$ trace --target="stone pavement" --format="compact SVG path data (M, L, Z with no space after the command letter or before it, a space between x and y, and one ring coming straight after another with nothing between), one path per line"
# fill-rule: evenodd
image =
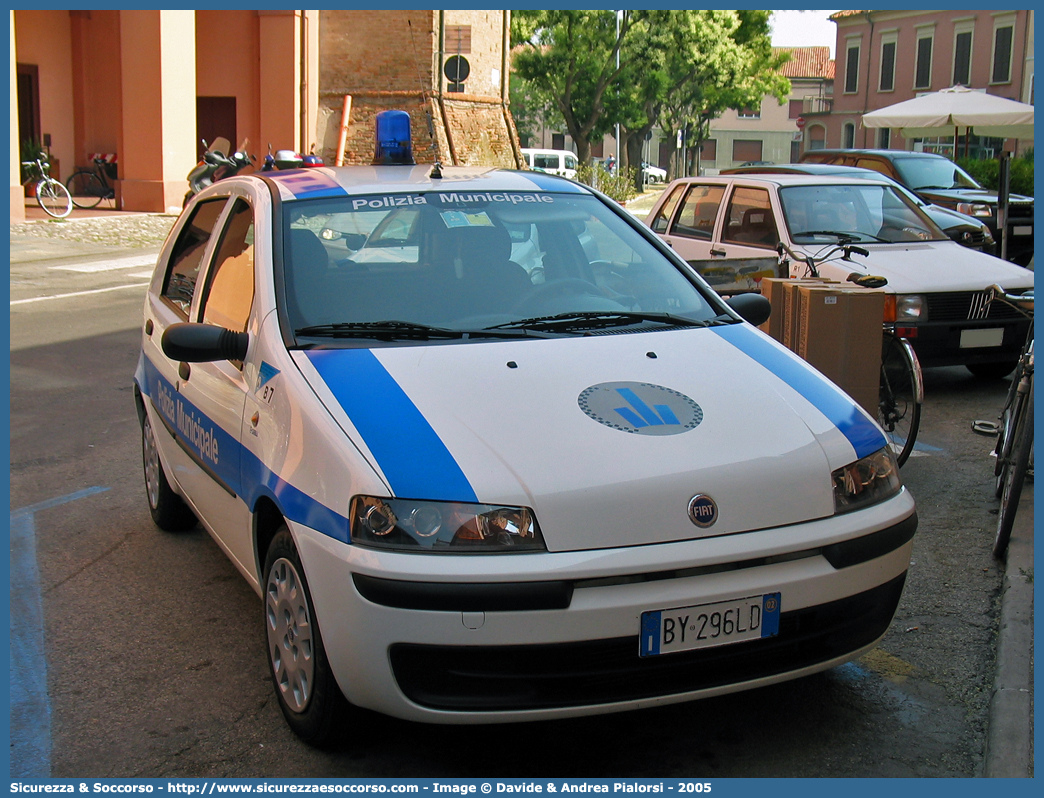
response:
M1025 487L1013 531L1006 564L998 632L998 650L993 693L990 706L984 773L986 777L1030 777L1033 773L1033 698L1032 685L1033 663L1033 484L1031 480ZM11 225L10 259L13 264L64 258L112 256L114 249L159 248L177 216L113 211L102 204L97 210L85 211L75 209L67 220L53 220L36 207L33 216L27 203L27 222ZM628 202L626 207L640 219L644 218L663 189L653 189Z

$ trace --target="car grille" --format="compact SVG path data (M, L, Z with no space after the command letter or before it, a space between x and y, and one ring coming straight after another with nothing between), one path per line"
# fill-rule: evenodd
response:
M964 246L975 248L981 248L985 241L985 234L980 230L975 231L967 230L957 230L950 234L951 239Z
M1034 204L1030 202L1025 203L1010 203L1008 209L1008 215L1009 219L1014 218L1029 218L1033 216L1034 212Z
M1017 319L1022 318L1022 314L1003 302L988 302L988 292L951 292L947 293L928 294L928 320L933 322L946 321L991 320Z
M642 658L638 656L639 636L561 644L480 647L397 644L389 649L392 668L400 688L409 699L425 707L443 710L485 712L594 705L676 694L751 681L809 667L847 655L874 642L887 630L899 601L905 579L904 574L881 586L842 600L781 614L778 636L714 648Z

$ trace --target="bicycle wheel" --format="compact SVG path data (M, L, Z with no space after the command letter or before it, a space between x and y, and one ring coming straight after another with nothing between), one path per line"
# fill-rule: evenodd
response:
M878 421L884 430L889 443L900 466L905 463L913 449L919 424L921 404L918 394L917 365L915 358L903 341L891 334L885 334L882 351L881 380L879 394Z
M96 207L107 193L106 187L94 172L83 170L78 170L67 180L66 184L74 205L79 208L90 209Z
M72 200L69 192L65 186L53 178L45 178L36 185L36 196L38 203L43 210L51 216L57 218L63 218L69 215L72 209Z
M1031 380L1027 398L1021 404L1020 411L1015 421L1012 437L1012 455L1003 487L999 512L997 530L993 551L995 557L1002 558L1006 552L1032 452L1034 431L1033 404L1033 385Z
M997 441L995 447L995 497L1000 499L1005 484L1010 466L1014 424L1020 413L1021 407L1025 400L1024 394L1018 392L1018 386L1023 374L1023 367L1021 361L1014 375L998 424Z

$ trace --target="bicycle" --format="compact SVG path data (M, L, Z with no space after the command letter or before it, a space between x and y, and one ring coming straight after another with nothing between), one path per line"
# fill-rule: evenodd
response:
M66 182L73 204L80 208L89 209L96 207L102 199L111 200L115 198L115 188L109 184L105 168L108 164L104 158L94 157L93 162L93 168L77 168Z
M72 212L72 201L70 193L64 185L49 174L49 165L46 153L40 152L34 160L21 162L27 173L30 177L27 182L35 180L35 196L40 207L51 216L59 219L67 217Z
M995 493L1000 502L997 527L993 550L994 556L999 559L1005 556L1024 483L1032 465L1034 428L1033 349L1034 336L1032 322L1018 362L1000 417L995 448ZM1000 286L994 285L989 290L991 300L999 300L1032 319L1033 294L1015 295L1006 293Z
M908 339L897 334L894 325L883 324L882 352L877 420L883 431L900 467L906 462L913 451L919 426L923 396L923 374L916 354ZM841 243L824 248L822 256L796 252L781 241L778 246L779 257L788 256L796 261L805 262L808 277L819 278L818 266L839 255L842 260L850 260L852 254L869 255L867 250L849 243ZM866 288L880 288L888 283L883 277L852 274L848 280Z

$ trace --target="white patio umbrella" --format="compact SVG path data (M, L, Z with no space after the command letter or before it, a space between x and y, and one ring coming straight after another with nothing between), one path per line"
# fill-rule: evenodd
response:
M905 138L939 136L941 128L953 128L956 135L967 134L969 127L976 135L1005 138L1033 139L1034 106L960 86L955 86L863 114L862 121L867 128L899 128Z

